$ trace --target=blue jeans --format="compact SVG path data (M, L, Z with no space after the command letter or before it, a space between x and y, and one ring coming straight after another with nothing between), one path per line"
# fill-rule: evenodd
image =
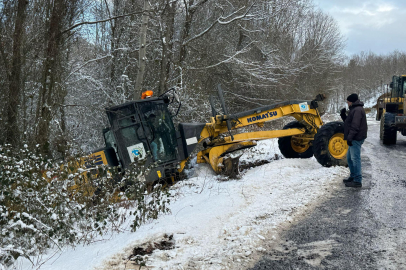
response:
M364 142L364 140L358 141L353 140L352 143L353 145L348 147L347 158L348 164L350 171L350 175L354 180L352 181L361 183L362 182L361 161L361 146Z

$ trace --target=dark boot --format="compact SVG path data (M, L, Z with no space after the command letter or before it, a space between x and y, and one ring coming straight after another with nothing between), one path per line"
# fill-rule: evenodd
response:
M353 187L358 188L362 187L362 183L361 182L357 182L351 181L353 182L349 182L345 183L345 186L348 187Z
M344 179L343 180L344 183L352 182L354 179L353 177L349 177Z

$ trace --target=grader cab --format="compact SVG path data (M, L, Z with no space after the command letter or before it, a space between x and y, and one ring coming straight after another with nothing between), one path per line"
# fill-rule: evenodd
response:
M212 99L212 116L209 123L181 123L176 130L167 106L175 100L165 94L159 97L139 100L112 107L106 110L110 123L110 127L105 134L107 149L111 155L113 148L119 162L124 169L136 159L145 159L146 165L153 164L152 168L146 176L146 181L151 183L162 180L176 180L185 167L187 161L199 143L204 149L197 153L197 163L208 163L216 173L222 173L232 176L238 174L238 162L239 158L238 151L247 148L255 146L259 140L279 138L279 147L282 154L287 158L309 158L314 155L319 163L324 166L345 166L348 147L344 138L344 127L342 122L331 122L324 125L318 110L318 102L324 99L324 95L318 95L313 101L292 100L233 114L229 114L226 107L220 85L218 91L223 114L218 113L214 107ZM265 122L271 121L288 116L294 117L295 121L289 123L281 130L270 130L247 132L239 132L241 128L253 125L263 126Z

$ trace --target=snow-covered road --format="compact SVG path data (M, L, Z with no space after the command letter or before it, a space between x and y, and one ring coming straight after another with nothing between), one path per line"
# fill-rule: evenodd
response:
M406 155L406 139L399 132L397 145L385 146L380 143L379 136L379 122L371 119L368 123L369 128L368 137L362 148L363 180L363 185L362 189L345 188L342 182L334 183L337 187L330 197L308 214L280 234L280 238L270 242L265 255L250 270L280 269L406 269L406 196L406 169L405 165Z

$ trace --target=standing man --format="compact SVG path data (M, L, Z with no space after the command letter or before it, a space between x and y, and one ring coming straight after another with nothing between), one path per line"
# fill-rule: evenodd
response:
M344 123L344 140L346 140L348 145L347 159L350 172L350 177L343 181L346 187L362 187L361 155L361 146L367 137L367 124L366 115L363 107L364 103L359 100L358 95L354 93L347 97L347 102L349 109L348 117L346 114L346 110L344 107L341 111L340 115Z

